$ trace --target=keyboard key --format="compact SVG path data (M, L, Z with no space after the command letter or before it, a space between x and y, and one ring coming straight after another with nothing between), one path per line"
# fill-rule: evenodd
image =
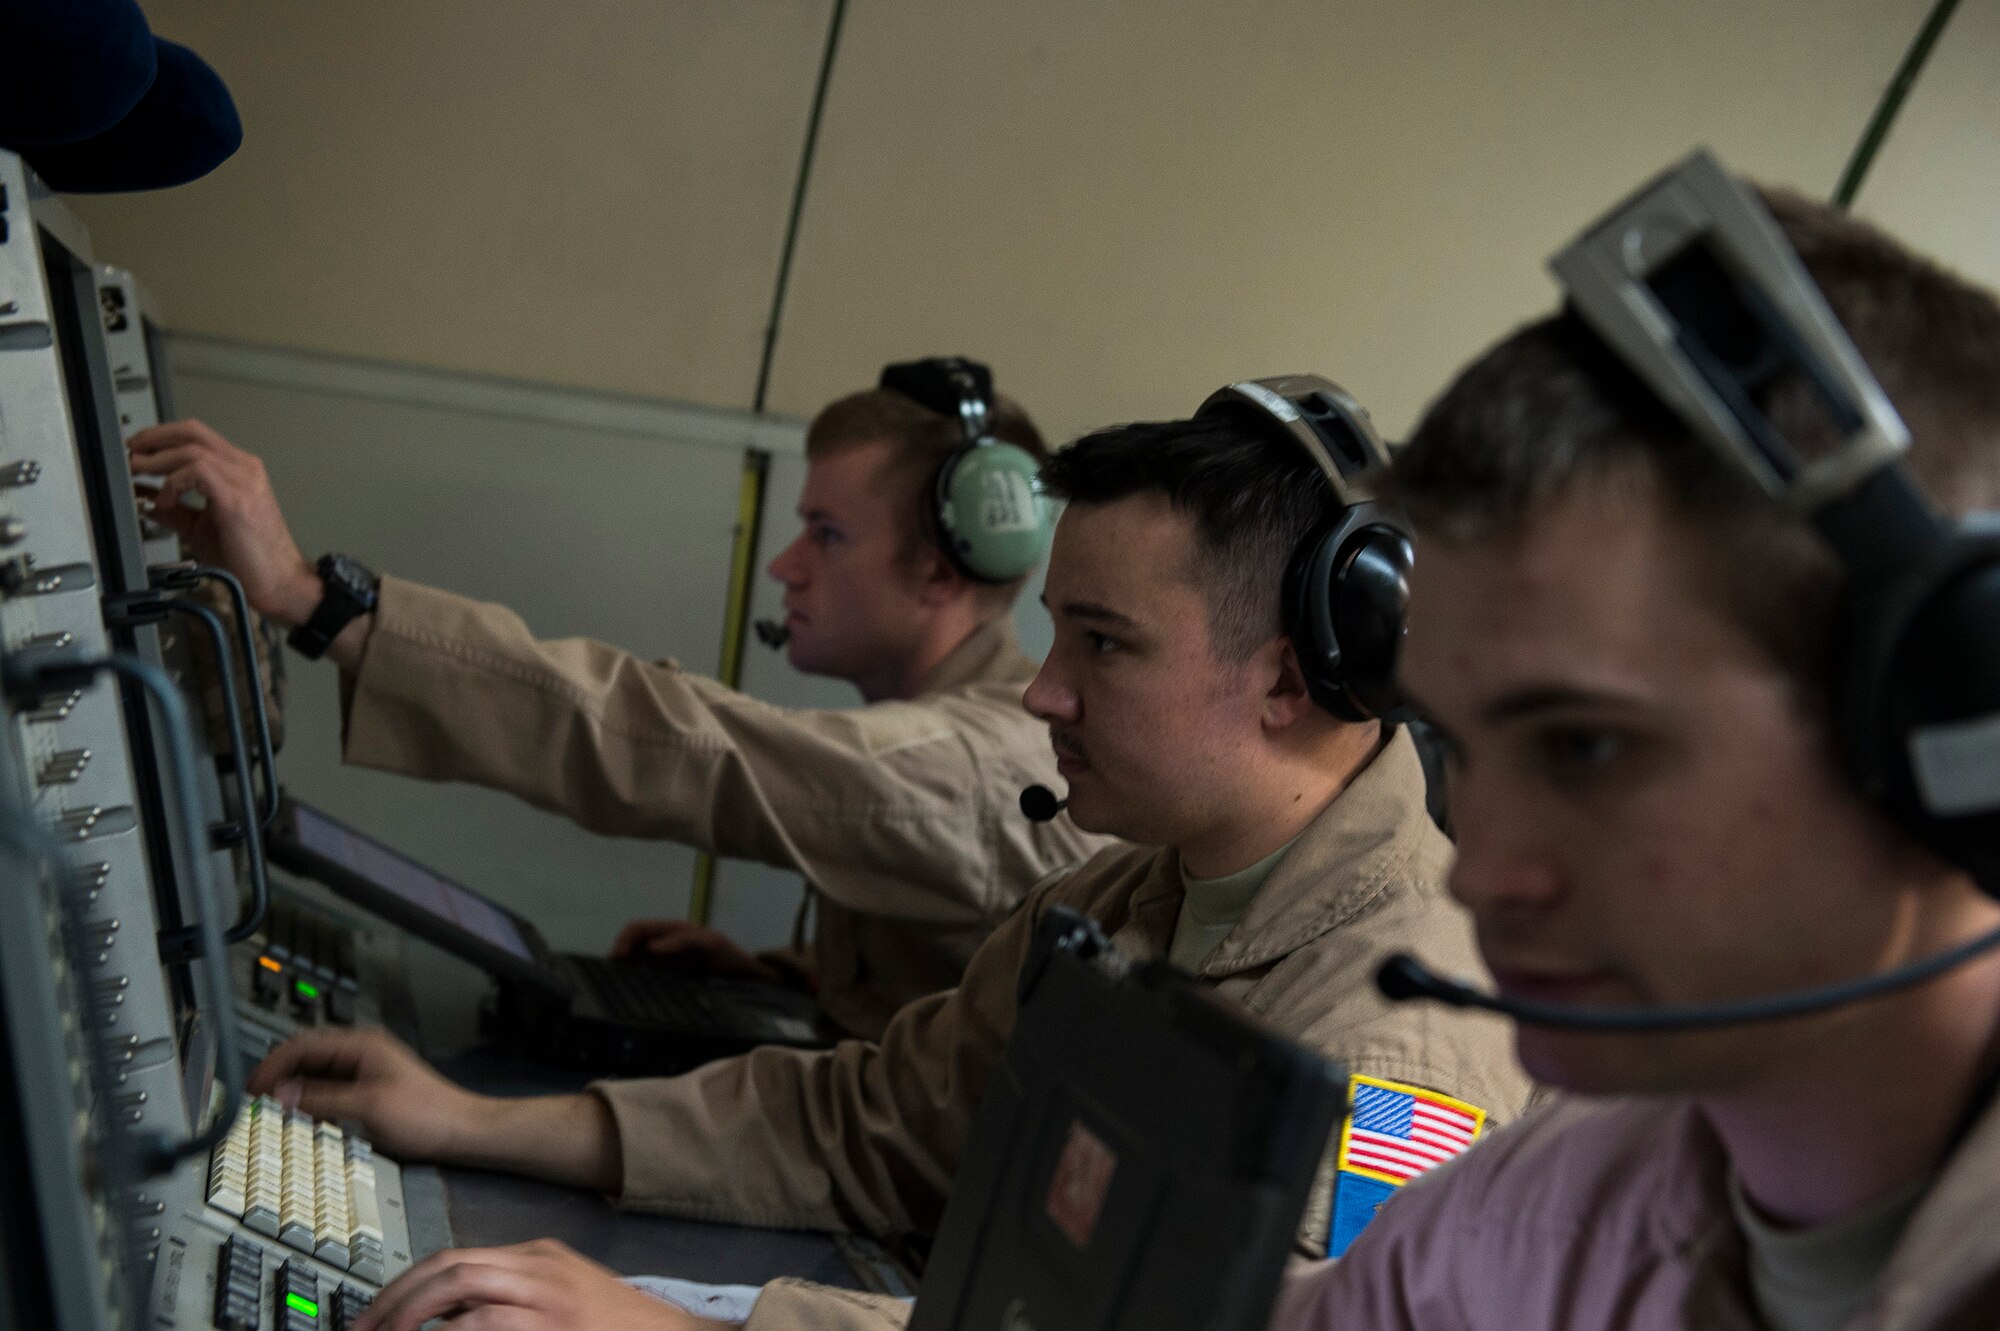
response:
M388 1250L378 1172L378 1163L369 1140L332 1123L320 1122L265 1097L251 1103L210 1158L206 1195L211 1205L241 1220L246 1228L371 1283L386 1283ZM260 1297L261 1266L242 1263L261 1260L263 1249L239 1234L242 1255L237 1266L218 1271L216 1318L231 1331L269 1323L270 1302ZM312 1304L319 1301L310 1284L314 1270L302 1263L288 1275L289 1292ZM280 1297L276 1327L283 1331L301 1317L312 1331L324 1331L320 1324ZM398 1230L398 1255L407 1241Z
M239 1237L232 1237L221 1248L216 1281L216 1303L213 1320L219 1331L258 1331L260 1320L259 1310L263 1258L262 1249Z
M319 1331L321 1310L317 1276L311 1269L294 1262L287 1262L280 1270L275 1293L275 1306L279 1327L284 1331Z
M350 1331L360 1316L372 1303L373 1295L355 1286L343 1283L334 1294L332 1331Z

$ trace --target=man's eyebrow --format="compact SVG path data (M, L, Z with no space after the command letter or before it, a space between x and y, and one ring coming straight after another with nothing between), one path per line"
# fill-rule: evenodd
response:
M1637 710L1646 706L1646 699L1636 694L1611 689L1549 683L1527 685L1513 689L1487 702L1480 710L1481 720L1493 724L1530 719L1542 713L1589 708L1610 708L1616 710Z
M1131 628L1139 627L1138 623L1129 616L1098 603L1085 601L1066 601L1059 607L1049 607L1045 594L1041 599L1051 612L1066 617L1116 625Z

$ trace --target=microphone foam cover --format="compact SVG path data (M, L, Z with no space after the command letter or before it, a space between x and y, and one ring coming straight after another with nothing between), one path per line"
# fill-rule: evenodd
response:
M1375 979L1378 990L1388 999L1397 1002L1436 996L1430 981L1432 977L1420 963L1407 954L1397 953L1387 958L1377 970Z
M1046 822L1052 820L1063 807L1063 801L1058 801L1053 792L1046 787L1038 784L1026 787L1020 794L1019 805L1023 814L1033 822Z

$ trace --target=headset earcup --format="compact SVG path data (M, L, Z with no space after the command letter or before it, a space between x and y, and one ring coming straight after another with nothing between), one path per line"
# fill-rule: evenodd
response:
M1302 541L1288 565L1283 592L1287 629L1313 699L1328 712L1344 720L1401 719L1402 702L1393 678L1407 610L1413 546L1408 535L1367 509L1356 509Z
M934 488L939 539L948 556L968 576L982 582L1005 583L1028 574L1048 551L1051 524L1048 505L1037 482L1041 463L1031 454L1012 444L989 442L956 451L940 468Z
M1413 543L1406 533L1384 526L1372 526L1361 532L1344 553L1335 607L1335 623L1345 660L1344 673L1347 689L1368 716L1392 721L1401 719L1405 705L1394 676L1407 617L1410 573L1414 562Z
M1973 876L1987 892L2000 896L2000 545L1967 545L1942 565L1944 572L1871 595L1851 595L1843 628L1848 650L1837 685L1835 719L1843 759L1855 784L1920 842Z

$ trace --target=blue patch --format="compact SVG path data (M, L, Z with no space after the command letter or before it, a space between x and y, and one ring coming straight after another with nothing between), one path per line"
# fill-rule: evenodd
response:
M1326 1255L1331 1258L1341 1257L1361 1231L1374 1217L1381 1205L1397 1191L1396 1187L1384 1181L1342 1170L1336 1173L1331 1221Z

